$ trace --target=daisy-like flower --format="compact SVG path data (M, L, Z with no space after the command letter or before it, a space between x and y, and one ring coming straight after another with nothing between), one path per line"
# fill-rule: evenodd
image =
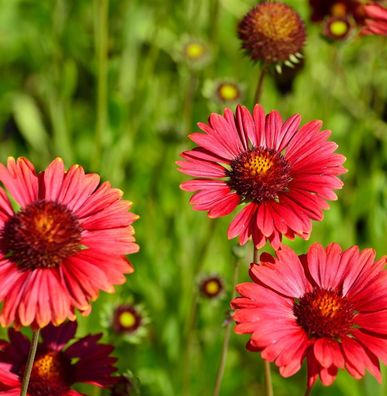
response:
M299 63L297 57L301 57L300 52L304 45L306 36L304 24L297 12L289 5L279 2L265 1L257 5L248 12L240 22L238 26L238 35L242 42L242 47L254 62L260 60L267 64L277 64L280 71L282 62L290 66L294 63Z
M375 262L375 253L373 249L365 249L361 253L356 245L343 252L339 245L334 243L325 248L316 242L310 248L307 255L297 256L290 248L285 246L277 252L277 258L265 258L261 265L251 264L250 275L253 281L238 285L237 290L241 296L234 299L231 304L235 311L233 316L237 324L234 331L240 334L252 334L246 348L252 351L259 351L264 359L275 363L283 376L288 377L296 373L306 358L308 369L308 387L311 387L319 376L324 385L330 385L336 377L338 368L347 370L349 374L358 379L365 375L365 368L380 381L381 377L379 363L379 359L387 364L387 272L383 270L386 263L386 256Z
M7 167L0 163L0 180L19 207L15 212L5 191L0 187L0 300L3 304L0 315L0 322L4 327L13 324L17 327L30 325L34 328L45 327L49 322L58 325L67 318L75 320L75 308L84 314L90 313L90 301L97 298L99 290L114 292L113 285L125 282L124 273L130 273L134 270L124 255L137 252L132 224L138 217L127 210L132 206L130 202L122 200L122 191L112 188L108 182L99 185L100 179L97 174L86 174L80 165L74 165L65 172L63 161L59 158L55 160L41 173L36 173L33 165L25 158L14 159L9 157Z
M321 121L312 121L299 128L300 116L295 114L283 123L278 112L273 111L265 117L264 111L260 105L256 105L252 115L244 106L237 106L235 118L231 110L226 109L223 116L214 113L210 116L208 125L203 123L197 124L205 133L193 133L188 137L200 146L182 153L184 160L177 162L181 172L197 178L180 184L183 190L195 192L190 201L194 210L206 210L211 219L230 214L239 204L243 205L241 212L235 217L228 229L229 240L239 235L239 242L243 245L252 237L255 246L260 249L268 239L275 249L280 247L282 234L291 239L297 235L305 239L309 237L312 228L311 220L323 220L322 210L328 208L327 200L338 199L333 190L341 188L343 183L336 177L346 171L342 165L346 157L334 153L337 147L335 143L327 141L331 131L320 131Z
M387 8L379 4L374 3L372 4L364 5L365 25L361 31L361 34L366 35L376 35L387 36Z
M38 344L37 352L31 374L28 390L28 396L80 396L84 394L71 389L75 383L87 383L103 388L108 388L116 381L112 374L117 369L113 366L116 359L110 356L113 346L97 343L103 334L89 335L82 338L68 346L65 345L74 337L77 326L77 322L68 322L58 327L49 325L41 331L42 342ZM30 341L22 334L13 329L9 329L9 342L4 342L0 352L0 394L11 396L19 396L21 391L21 384L30 347Z

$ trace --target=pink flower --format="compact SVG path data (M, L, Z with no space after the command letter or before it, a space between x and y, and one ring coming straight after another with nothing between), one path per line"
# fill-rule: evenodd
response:
M278 112L273 111L265 117L263 109L257 104L252 115L244 106L237 106L235 118L231 110L226 109L223 117L218 114L211 114L208 125L203 123L197 124L205 133L193 133L188 137L200 146L182 153L183 161L178 161L179 171L197 178L180 184L183 190L195 192L190 201L194 209L208 211L209 217L214 218L226 215L232 212L239 204L243 204L243 208L229 226L228 235L230 239L239 235L239 243L244 245L251 236L256 247L262 247L268 239L275 249L280 248L282 235L292 239L297 235L305 239L309 237L312 228L311 220L323 220L322 210L329 207L326 201L338 199L333 189L340 189L343 184L336 176L346 172L342 165L345 160L344 156L334 153L338 145L327 140L331 131L320 131L322 123L318 121L309 122L299 129L300 115L295 115L283 122Z
M361 253L356 245L342 252L340 245L333 243L324 249L320 244L314 243L306 255L298 256L288 247L284 246L277 253L277 258L266 259L261 265L251 264L250 273L253 282L243 283L236 287L241 296L234 299L231 304L235 310L234 317L236 323L235 332L241 334L252 334L246 348L260 352L263 358L276 364L285 378L297 373L305 357L308 367L308 387L311 387L319 376L324 385L330 385L336 377L338 368L346 369L357 380L364 375L366 369L381 382L379 359L387 364L387 273L383 270L386 262L386 256L374 263L375 253L372 249L365 249Z
M103 334L89 335L74 342L66 347L67 343L74 338L77 326L77 322L68 322L58 327L50 325L42 330L42 336L43 342L39 343L31 374L28 390L28 396L80 396L84 395L70 388L76 383L87 383L103 388L107 388L115 383L116 379L111 375L116 369L113 365L117 359L110 356L114 348L110 345L97 343ZM21 391L21 384L30 347L30 341L23 335L13 329L8 330L9 342L3 342L0 354L0 394L10 396L19 396Z
M382 6L378 4L373 3L362 7L365 15L365 25L361 31L361 34L366 35L378 35L387 36L387 8Z
M0 187L0 300L3 304L0 314L0 321L3 326L9 326L14 322L15 327L31 325L35 328L46 326L50 322L57 325L61 323L67 318L75 320L75 308L87 315L90 311L90 301L96 299L100 289L109 292L114 291L113 285L122 283L126 280L123 274L132 272L133 268L123 255L137 252L132 224L138 217L127 210L132 206L130 202L122 200L122 191L112 188L108 182L99 185L100 179L97 174L86 174L80 165L74 165L65 172L63 161L59 158L53 161L44 172L37 174L32 164L25 158L14 159L9 157L7 167L0 163L0 180L7 189L9 194L20 208L15 212L5 191Z

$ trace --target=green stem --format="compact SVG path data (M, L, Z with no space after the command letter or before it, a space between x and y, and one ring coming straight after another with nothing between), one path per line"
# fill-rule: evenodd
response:
M225 336L224 338L221 356L220 362L217 374L215 386L213 396L217 396L219 395L225 367L231 333L232 322L228 317L228 322L226 326ZM240 265L240 259L237 259L234 270L233 278L232 289L233 290L231 300L235 297L236 293L235 288L238 278L239 269Z
M267 65L265 64L264 63L261 70L256 88L254 99L254 105L258 103L259 103L262 94L263 88L263 84L264 78L266 74L267 69Z
M22 383L21 394L19 395L23 396L26 396L30 379L32 369L37 349L39 339L40 329L39 329L35 331L34 330L32 337L30 348L24 373Z
M309 385L306 389L304 396L310 396L312 392L313 384L310 388Z
M273 389L271 375L270 362L264 360L264 378L265 392L265 396L273 396ZM258 249L254 246L253 255L253 262L259 264L259 253Z
M191 356L194 338L194 334L198 305L199 295L196 287L191 297L191 302L184 333L185 347L183 361L184 362L183 369L183 395L190 395ZM207 234L204 239L201 245L201 248L193 264L193 278L195 279L200 272L202 268L212 237L215 233L216 226L219 222L212 220Z
M94 155L92 159L92 166L94 169L98 169L101 159L103 135L107 125L107 73L108 51L108 16L109 0L97 0L96 13L95 35L97 54L97 106L95 140L95 146Z

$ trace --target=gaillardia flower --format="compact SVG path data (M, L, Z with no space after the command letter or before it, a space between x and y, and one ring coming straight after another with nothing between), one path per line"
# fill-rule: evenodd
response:
M122 191L112 188L108 182L99 185L100 179L97 174L86 174L81 166L73 165L66 173L62 159L57 158L44 171L37 174L32 164L25 158L14 159L9 157L7 166L0 164L0 180L20 207L15 212L4 190L0 187L0 299L3 303L0 315L0 321L3 326L8 326L14 323L15 327L31 325L35 328L46 326L49 322L58 325L67 318L75 320L75 308L87 315L90 311L90 301L97 297L100 289L109 292L114 291L113 285L125 282L124 273L129 273L134 270L124 255L139 251L135 241L132 223L139 217L128 211L131 206L130 202L122 200Z
M298 62L297 58L304 45L306 36L304 24L296 11L286 4L278 2L261 2L250 10L239 23L238 28L238 35L242 42L242 47L254 62L260 60L267 64L273 64L285 62Z
M328 17L324 22L323 34L330 40L335 41L345 40L349 35L351 31L351 25L347 18L339 17Z
M237 106L235 118L231 110L226 109L223 116L214 113L210 116L208 125L203 123L197 124L205 133L193 133L188 137L200 146L180 154L185 160L177 162L181 172L197 178L180 184L183 190L195 192L190 201L194 210L205 210L212 219L231 213L239 204L243 204L243 208L229 226L228 235L230 239L239 235L239 241L243 246L251 236L256 247L261 248L268 239L275 250L280 246L282 235L293 239L296 234L305 239L309 237L311 230L311 220L319 220L323 219L322 210L328 208L326 200L333 200L337 198L333 190L341 188L343 184L336 176L346 172L342 165L346 157L334 153L337 147L335 143L327 141L331 131L320 131L321 121L312 121L299 128L300 116L296 114L283 122L278 112L273 111L265 117L264 111L260 105L255 105L253 115L244 106Z
M252 334L246 348L252 351L259 351L264 359L275 363L280 369L281 376L288 377L296 373L306 358L308 369L308 387L311 387L319 375L323 385L330 385L336 377L338 368L347 370L349 374L358 379L365 375L365 368L380 381L381 379L379 359L387 364L387 274L384 269L386 257L375 262L375 252L371 249L365 249L361 253L356 245L344 251L335 242L326 248L315 242L310 248L307 255L297 256L290 248L285 246L277 252L277 258L266 258L260 265L252 264L250 274L253 282L238 284L237 290L241 296L234 299L231 304L235 311L233 316L236 322L235 332L241 334Z
M113 346L97 343L103 334L89 335L78 340L66 347L67 343L74 337L77 326L76 322L68 322L58 327L49 324L41 333L43 342L39 343L31 374L28 390L28 396L82 396L83 394L71 389L75 383L87 383L103 388L108 388L116 381L112 374L116 369L113 365L117 359L110 356ZM9 342L4 342L0 352L0 394L9 395L19 395L21 390L21 384L30 347L30 341L23 335L13 329L9 329Z

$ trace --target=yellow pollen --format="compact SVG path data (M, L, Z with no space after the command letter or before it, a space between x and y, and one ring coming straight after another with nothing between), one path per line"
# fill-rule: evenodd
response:
M206 289L207 293L211 294L215 294L218 293L220 288L218 282L217 282L213 280L211 281L209 281L206 285Z
M268 170L272 167L273 163L267 156L259 155L261 156L255 156L251 158L244 164L244 168L245 168L250 171L250 175L253 176L262 175L266 174Z
M136 322L136 318L134 314L131 312L124 312L120 315L119 320L120 324L124 327L129 327L133 326Z
M329 27L330 30L334 36L339 36L343 35L347 32L348 28L347 24L343 21L335 21L331 23Z
M290 38L293 33L297 31L299 27L299 23L295 15L291 12L287 12L277 13L276 10L271 11L271 10L267 8L264 12L257 14L256 19L256 29L270 39L277 40L285 40Z
M344 3L338 2L339 3L335 3L331 8L331 14L334 16L338 17L342 17L346 15L346 7Z
M33 366L35 372L38 376L43 378L50 379L54 377L57 377L61 374L59 373L60 367L57 357L56 352L49 352L36 360Z
M195 60L200 59L203 55L205 51L205 49L203 45L199 43L188 43L185 48L185 52L187 57L190 59Z
M323 317L326 317L333 318L340 309L341 305L337 299L331 297L326 295L319 298L313 303L314 307L318 309Z
M220 96L222 100L229 101L231 101L237 99L239 95L239 93L238 88L231 84L222 84L219 89L219 96Z

